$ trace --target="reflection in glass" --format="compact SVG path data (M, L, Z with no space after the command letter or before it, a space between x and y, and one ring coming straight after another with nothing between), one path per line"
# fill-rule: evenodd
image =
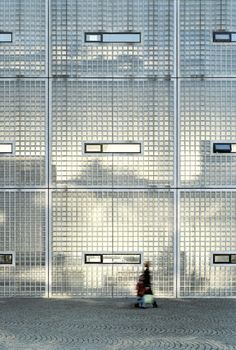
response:
M0 42L12 42L12 33L0 33Z
M6 265L4 264L8 265L11 265L13 262L12 258L12 254L0 254L0 265Z
M137 43L141 41L141 34L139 33L120 33L114 34L108 33L110 34L103 34L103 42L107 42L110 43L115 42L120 43L122 42Z
M12 154L13 152L13 147L12 143L0 143L0 155L1 153L8 154Z
M225 42L230 42L230 33L214 33L214 41Z
M236 254L232 254L231 257L231 262L232 264L236 264Z
M217 263L229 263L230 261L230 255L214 255L214 262Z
M141 255L139 254L129 254L131 255L126 254L122 255L123 254L104 254L103 257L103 263L106 264L140 264L141 262Z

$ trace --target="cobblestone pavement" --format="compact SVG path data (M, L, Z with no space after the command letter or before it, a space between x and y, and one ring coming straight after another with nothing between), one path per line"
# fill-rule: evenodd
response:
M149 308L144 310L134 308L131 299L84 299L80 300L72 299L0 299L0 350L65 350L146 350L187 349L206 350L236 350L236 299L187 299L183 300L163 299L159 300L159 308L155 309Z

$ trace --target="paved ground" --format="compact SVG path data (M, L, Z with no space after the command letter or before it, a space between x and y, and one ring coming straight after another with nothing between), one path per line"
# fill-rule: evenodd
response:
M80 300L70 299L65 300L57 299L0 299L0 350L65 350L164 350L168 349L215 350L236 350L236 299L205 299L169 300L165 299L159 300L159 309L134 309L130 299L107 299L84 299Z

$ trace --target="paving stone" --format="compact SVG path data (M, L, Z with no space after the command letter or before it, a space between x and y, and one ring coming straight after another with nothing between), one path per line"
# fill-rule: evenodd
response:
M168 350L172 349L183 350L236 350L236 299L159 299L159 308L136 309L133 305L134 300L127 299L13 299L0 299L0 350L130 350Z

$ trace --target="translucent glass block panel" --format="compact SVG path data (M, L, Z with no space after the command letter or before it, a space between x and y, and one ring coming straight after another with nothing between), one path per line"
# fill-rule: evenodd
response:
M52 104L53 118L52 123L53 127L52 150L52 166L53 184L60 186L68 186L72 187L83 186L95 186L99 187L104 186L112 186L112 156L98 157L88 156L83 154L83 146L82 142L93 141L112 141L112 81L105 81L101 80L91 81L64 81L60 80L53 81Z
M46 4L45 0L2 0L0 14L1 32L5 32L12 33L12 42L7 41L5 35L5 42L0 42L0 77L10 77L21 76L34 77L45 76L46 72L46 25L47 21L46 16Z
M174 98L173 83L168 81L138 80L133 81L127 80L116 80L113 84L113 141L135 141L142 142L143 154L139 156L131 156L113 155L113 186L138 187L169 186L173 185L174 159Z
M84 192L53 192L52 197L52 266L52 295L66 296L107 297L112 295L112 265L94 265L84 264L84 253L103 252L108 252L112 253L112 192Z
M11 251L15 252L15 266L5 266L0 268L0 296L6 296L10 297L21 296L37 297L44 296L46 292L45 282L46 280L46 269L45 265L46 257L45 247L46 233L46 197L44 192L8 191L0 191L0 241L1 251Z
M165 81L143 80L118 80L112 81L96 80L66 81L58 80L53 82L53 148L52 152L53 174L53 183L59 186L109 187L113 185L119 187L141 187L168 186L173 184L173 168L174 150L173 83ZM99 143L110 142L129 143L127 142L142 143L143 153L130 155L88 154L84 154L84 144L92 142Z
M132 192L128 191L66 191L57 192L53 191L52 198L53 207L52 226L52 295L62 295L94 297L135 295L135 287L137 279L143 268L143 264L85 264L84 255L88 253L94 254L117 253L128 253L132 254L141 253L144 261L150 260L152 264L153 278L153 291L159 296L173 296L174 274L174 197L172 192L166 191L153 192L143 191Z
M193 296L204 296L219 297L236 296L236 270L234 267L212 265L212 252L217 251L234 251L236 248L236 220L235 216L236 208L236 192L224 191L208 191L200 192L181 192L181 199L180 236L180 297Z
M64 2L52 0L51 10L52 16L52 74L57 76L66 75L73 77L95 77L128 76L132 75L139 76L161 76L173 74L173 67L174 9L174 4L172 0L161 0L157 1L141 0L105 1L90 0L86 1L82 0L75 1L71 0ZM111 33L141 33L141 43L119 43L101 42L101 37L100 33ZM95 33L91 38L85 33ZM87 39L94 42L86 42Z
M181 185L185 186L204 187L214 186L218 187L231 186L236 186L236 158L235 154L227 154L213 153L213 143L217 141L222 143L235 142L236 138L236 81L230 80L224 81L214 80L188 80L181 83L181 88L180 92L181 98L181 133L180 137L181 147L180 163L181 169Z
M113 250L120 252L139 252L143 253L143 262L150 261L152 274L153 293L159 297L174 297L174 196L173 192L167 191L160 191L156 192L150 191L137 191L133 192L129 191L116 191L113 195ZM134 288L137 282L137 277L143 272L143 265L113 265L113 297L133 295L135 294Z
M180 0L180 68L182 76L204 75L209 77L226 76L236 76L236 63L235 59L236 51L236 46L234 42L228 42L220 43L213 42L213 32L235 32L236 28L235 24L236 20L236 2L233 0L206 0L202 1L190 0Z
M20 79L22 80L4 80L0 81L0 143L7 143L12 142L14 152L12 155L0 154L0 186L3 187L35 187L45 185L45 179L46 125L47 115L45 81L40 80L34 81Z

